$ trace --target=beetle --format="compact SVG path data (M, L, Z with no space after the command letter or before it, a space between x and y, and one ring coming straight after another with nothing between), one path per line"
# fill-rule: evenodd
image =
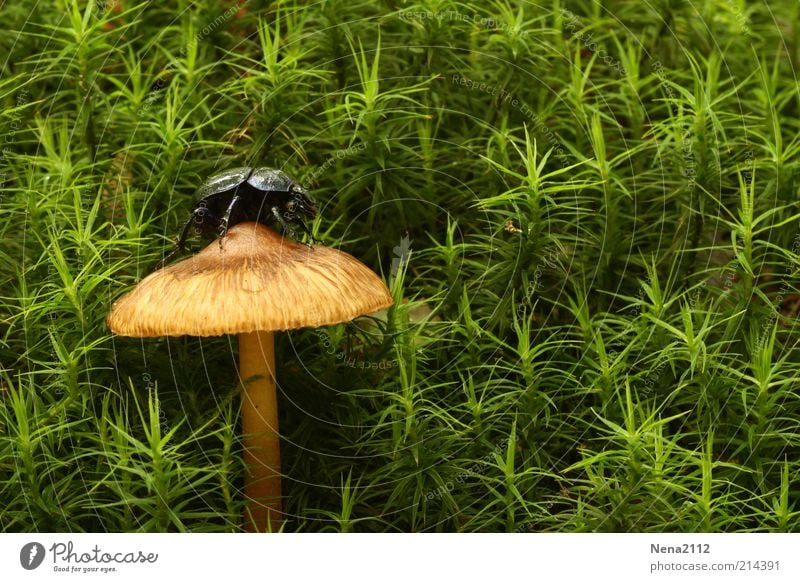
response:
M197 191L195 197L195 206L176 243L176 248L156 265L156 271L176 254L186 250L186 239L193 225L197 234L208 238L217 232L221 246L229 227L242 222L253 221L267 225L277 223L281 226L284 234L289 233L294 240L298 238L294 225L298 224L313 242L314 236L301 218L305 216L313 219L316 215L316 205L309 192L282 170L265 167L239 167L220 172L209 177Z

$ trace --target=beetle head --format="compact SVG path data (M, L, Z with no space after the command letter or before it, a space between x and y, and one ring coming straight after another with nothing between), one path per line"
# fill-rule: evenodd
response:
M291 198L287 204L287 210L294 215L305 215L311 218L315 218L317 211L315 201L303 187L296 184L292 186L291 193L292 194Z

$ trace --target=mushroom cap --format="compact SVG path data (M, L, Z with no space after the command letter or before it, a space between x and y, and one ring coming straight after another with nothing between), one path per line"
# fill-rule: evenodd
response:
M324 246L308 246L281 236L261 223L248 222L231 226L221 244L216 240L194 256L150 274L130 292L115 302L107 319L108 326L114 333L125 336L144 337L189 335L196 336L214 336L260 331L273 331L329 325L349 321L359 316L375 312L392 305L393 300L385 284L375 273L349 254Z

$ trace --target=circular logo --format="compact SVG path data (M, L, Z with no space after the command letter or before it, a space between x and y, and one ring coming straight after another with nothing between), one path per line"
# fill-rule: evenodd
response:
M40 566L45 557L45 549L43 545L37 542L30 542L23 546L20 552L20 562L23 568L27 570L33 570Z

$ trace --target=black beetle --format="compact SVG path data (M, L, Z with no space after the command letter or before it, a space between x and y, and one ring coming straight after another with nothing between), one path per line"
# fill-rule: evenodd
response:
M195 197L196 203L191 215L185 224L174 250L157 265L156 269L160 268L177 253L185 250L185 244L190 228L194 225L197 234L208 237L217 232L221 245L228 228L241 222L254 221L267 225L276 222L282 227L284 234L290 233L293 238L297 238L293 224L299 224L313 242L313 236L307 225L302 221L301 216L316 217L315 202L304 188L283 171L267 167L254 168L240 167L212 175L198 190Z

